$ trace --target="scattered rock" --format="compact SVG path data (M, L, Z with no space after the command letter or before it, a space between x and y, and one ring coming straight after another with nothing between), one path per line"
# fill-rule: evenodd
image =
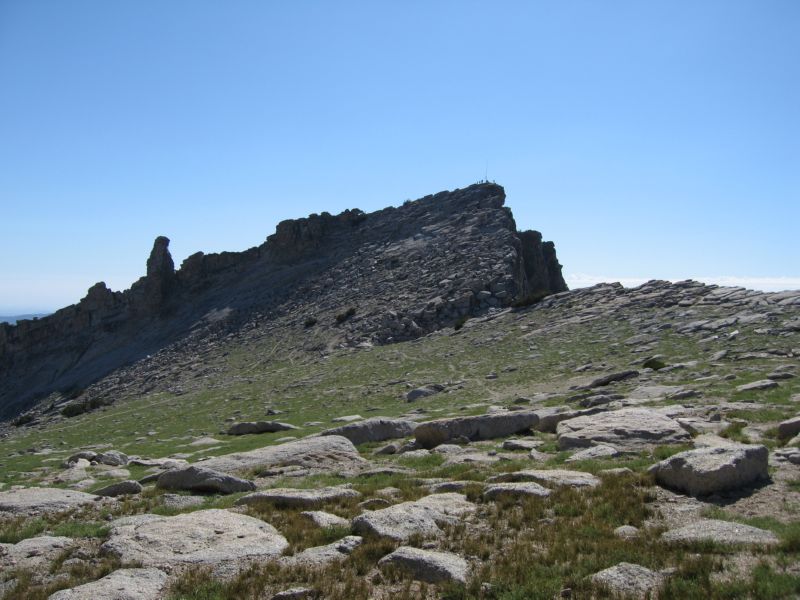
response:
M779 543L778 537L772 532L754 527L733 522L717 520L701 520L682 527L665 532L661 537L664 542L675 543L711 542L726 545L758 545L771 546Z
M141 484L133 479L125 481L114 483L95 491L94 494L100 496L115 497L123 495L136 494L140 493L143 489Z
M323 511L305 511L300 514L307 518L320 528L350 528L350 521L337 515Z
M167 586L167 574L160 570L153 568L133 568L131 569L119 569L100 579L74 588L59 591L51 595L48 600L156 600L162 598Z
M406 398L408 402L411 402L421 398L427 397L438 393L444 390L445 386L438 384L432 384L413 389L406 394Z
M496 481L510 481L514 482L531 481L552 486L562 486L578 488L594 488L602 483L598 477L586 472L561 469L532 469L518 471L497 476Z
M295 587L280 592L272 596L270 600L313 600L319 597L318 593L313 588Z
M43 514L60 512L91 504L97 500L98 496L81 492L55 488L23 488L10 490L5 492L0 492L0 513L10 513L14 515L26 515L30 516Z
M590 382L586 387L591 389L592 388L607 386L612 383L636 377L638 378L639 372L635 370L628 370L614 373L597 378Z
M627 525L622 526L618 527L614 530L614 534L618 537L625 539L636 539L639 535L639 529L633 526Z
M487 486L484 491L483 496L486 500L496 500L502 498L548 497L552 491L536 483L530 482L510 482L508 483L495 483Z
M389 507L360 515L353 520L353 532L363 535L375 535L401 541L405 541L416 534L426 537L440 535L441 531L436 523L454 523L460 516L476 511L476 506L466 500L465 496L455 493L443 493L424 497L416 501L397 504Z
M337 417L332 419L332 422L341 423L350 423L356 421L360 421L365 418L360 415L348 415L344 416Z
M410 575L413 579L430 583L437 583L449 581L465 584L467 578L468 564L461 556L447 552L438 552L420 549L408 546L401 546L391 553L383 557L378 563L379 568L385 568L389 567L398 569Z
M124 453L114 450L110 450L97 455L94 460L99 463L111 466L126 466L129 461L129 457Z
M471 441L490 439L507 436L526 431L537 424L539 419L535 412L518 411L502 414L490 414L467 417L458 417L425 422L418 425L414 432L415 439L425 448L432 448L440 444L463 437Z
M616 596L627 598L644 599L652 596L664 582L664 575L636 564L623 562L592 575L592 582L601 585Z
M354 550L361 545L363 538L359 536L347 536L339 540L328 545L309 548L292 556L282 558L281 563L287 566L302 566L318 568L343 560Z
M272 433L298 429L298 427L288 424L275 421L259 421L255 422L241 422L233 424L226 432L229 435L242 435L251 434Z
M788 439L800 434L800 415L782 422L778 426L778 437L781 439Z
M69 548L75 544L75 540L68 537L44 535L25 539L15 544L0 544L0 573L9 572L19 568L33 571L46 570L49 564Z
M778 383L776 381L769 379L765 379L741 385L736 388L737 392L751 391L772 389L778 387Z
M127 562L138 562L145 566L170 566L178 564L211 564L227 562L238 563L249 560L274 558L280 555L288 546L286 539L272 526L258 519L224 510L212 509L196 511L171 517L160 517L153 515L143 515L113 524L109 539L102 546L102 550Z
M228 494L255 490L256 486L254 482L240 478L207 468L193 465L183 469L164 472L158 478L156 484L157 488L172 490L183 490L212 493Z
M588 460L598 460L614 458L621 456L621 453L615 447L603 444L599 444L574 453L564 462L578 462Z
M530 451L545 443L541 440L515 439L508 439L503 444L503 449L512 451L519 450Z
M269 446L245 452L232 453L213 458L203 462L203 466L224 472L234 472L255 469L264 469L294 466L329 471L333 470L343 472L360 470L367 462L360 455L351 441L341 436L324 436L310 437L274 446Z
M674 420L658 412L640 408L626 408L618 410L562 421L557 428L559 449L564 450L575 448L583 448L599 444L607 444L626 451L639 451L649 449L657 445L686 443L691 439L690 435Z
M652 466L650 471L660 485L685 492L693 496L700 496L743 488L768 478L768 451L765 446L731 444L722 446L700 448L678 453Z
M276 488L255 492L242 497L236 501L236 505L245 505L262 503L270 503L277 506L307 508L315 507L328 502L335 502L343 499L358 498L361 494L349 487L342 486L314 489L302 489Z
M371 442L377 442L392 439L403 438L412 435L417 425L414 421L381 417L376 417L324 431L319 435L326 436L334 435L346 438L356 445Z
M180 511L205 504L206 499L201 496L186 495L166 493L160 496L162 506L169 509Z

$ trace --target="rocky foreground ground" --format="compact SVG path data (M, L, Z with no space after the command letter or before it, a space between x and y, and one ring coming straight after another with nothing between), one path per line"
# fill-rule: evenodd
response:
M102 599L221 598L800 598L800 292L769 294L683 282L652 282L632 290L609 284L558 294L524 309L498 309L415 341L387 346L313 352L315 331L302 329L280 337L254 327L208 348L167 350L147 373L162 383L148 393L146 381L108 407L76 416L40 414L5 431L0 442L0 595L4 598Z

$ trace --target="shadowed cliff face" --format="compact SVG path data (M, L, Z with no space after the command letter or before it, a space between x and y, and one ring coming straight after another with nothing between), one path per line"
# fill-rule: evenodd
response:
M337 344L390 343L415 338L492 307L503 307L532 294L566 291L553 244L534 231L518 233L501 186L480 183L461 190L443 192L370 214L354 209L335 216L326 213L280 223L263 245L239 253L192 254L176 272L166 237L157 237L147 264L147 274L122 293L110 291L103 282L91 286L84 299L45 318L11 325L0 324L0 418L7 419L25 410L37 400L57 391L63 396L78 396L84 387L119 368L131 364L189 336L196 340L242 327L296 327L312 318L331 330L331 339ZM357 317L336 320L352 307Z

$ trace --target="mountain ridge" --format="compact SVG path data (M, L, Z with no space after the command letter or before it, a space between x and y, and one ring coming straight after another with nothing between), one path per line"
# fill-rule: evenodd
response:
M327 327L335 326L336 344L387 343L412 339L494 307L503 307L522 300L567 290L552 242L544 242L539 231L518 231L501 185L482 183L447 192L442 192L370 213L351 208L335 216L327 213L281 222L262 245L240 252L189 255L176 270L166 236L157 237L147 262L147 273L124 292L113 292L102 282L93 285L81 301L35 321L24 321L14 326L0 323L0 418L10 418L29 408L34 402L55 392L68 397L79 397L86 386L121 367L136 362L189 335L235 330L250 321L276 320L295 325L299 315L307 328L321 319Z

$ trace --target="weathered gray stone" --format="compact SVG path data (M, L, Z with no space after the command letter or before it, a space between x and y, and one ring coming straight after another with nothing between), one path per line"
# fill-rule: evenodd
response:
M639 565L623 562L592 575L592 582L601 585L617 597L637 599L644 599L650 597L663 585L665 579L663 575Z
M88 450L84 450L75 453L65 460L66 464L78 463L78 461L83 460L87 461L89 463L96 460L98 453L94 451Z
M350 521L337 515L323 511L305 511L300 514L307 518L320 528L350 528Z
M633 526L627 525L622 526L618 527L614 530L614 534L618 537L625 539L636 539L639 535L639 529Z
M593 388L606 386L612 383L636 377L640 374L635 370L625 370L627 371L618 372L606 375L595 379L586 386L588 388Z
M654 474L657 483L665 487L682 491L694 496L699 496L734 490L751 485L768 478L768 449L763 446L732 444L723 446L700 448L678 453L652 466L649 471Z
M443 385L437 384L428 385L413 389L406 394L407 401L411 402L421 398L430 396L439 393L445 389Z
M224 510L211 509L197 511L170 517L159 517L149 514L147 519L141 518L131 519L112 526L110 537L102 546L102 550L127 562L139 561L143 566L170 566L178 564L213 564L225 562L238 563L249 560L276 558L288 547L288 542L274 527L258 519Z
M797 416L782 422L778 425L778 437L782 439L788 439L800 434L800 416Z
M637 451L649 449L657 445L686 443L691 439L690 435L674 420L656 411L638 408L627 408L589 416L580 417L559 423L557 430L559 449L566 450L576 448L584 448L599 444L608 444L626 451Z
M733 522L708 519L710 520L701 520L679 528L670 530L664 533L661 538L664 542L677 543L710 542L726 545L758 545L771 546L779 543L778 537L772 532L754 527Z
M292 556L280 558L280 562L285 565L293 567L300 566L319 568L343 560L363 542L363 538L359 536L354 536L350 535L325 546L320 546L309 548Z
M576 452L564 461L567 462L578 462L588 460L598 460L614 458L621 456L621 453L615 447L603 444L599 444Z
M24 539L15 544L0 544L0 573L20 569L35 571L44 570L67 549L76 544L74 539L67 537L46 535Z
M555 433L558 425L561 421L572 419L583 416L588 416L602 412L606 409L601 406L578 410L574 410L567 406L554 407L537 409L535 412L540 419L533 429L546 433Z
M236 500L236 505L245 505L263 503L270 503L278 506L289 507L312 508L328 502L335 502L343 499L358 498L362 495L348 486L337 486L317 489L304 489L274 488L251 493Z
M310 437L274 446L269 446L249 451L223 455L201 462L204 467L225 472L236 472L244 470L278 468L293 466L316 469L343 471L357 471L368 463L362 458L350 440L340 436L331 435Z
M204 504L207 499L202 496L187 495L166 493L160 496L161 502L163 507L175 510L183 510Z
M370 442L377 442L392 439L408 437L412 434L417 425L414 421L381 417L376 417L326 430L319 434L324 436L335 435L344 437L357 445Z
M125 454L116 450L109 450L97 455L94 460L99 463L111 466L124 466L128 464L130 458Z
M551 491L534 482L510 482L506 483L495 483L487 486L484 491L483 496L486 500L496 500L502 498L546 497L550 495Z
M312 600L320 597L315 589L303 587L295 587L280 592L272 596L270 600Z
M139 494L143 489L141 484L133 479L125 481L114 483L95 491L94 494L101 496L113 497L130 494Z
M74 588L59 591L51 595L48 600L157 600L162 598L167 586L167 574L160 570L153 568L133 568L131 569L119 569L100 579Z
M408 546L401 546L391 553L383 557L378 563L379 568L395 568L408 574L415 580L431 583L437 583L449 581L460 583L466 583L468 570L468 564L461 556L447 552L438 552L420 549Z
M226 432L229 435L244 435L251 434L272 433L298 429L298 427L288 424L275 421L259 421L255 422L241 422L233 424Z
M523 439L510 439L503 442L503 449L512 451L517 450L522 450L529 451L534 449L543 444L543 440Z
M736 388L737 392L754 391L764 390L771 389L778 387L778 383L776 381L769 379L765 379L741 385Z
M76 491L55 488L25 488L0 492L0 513L8 513L16 515L35 515L59 512L68 510L91 504L99 498L95 495Z
M192 465L183 469L164 472L158 478L156 484L157 488L172 490L184 490L202 492L229 494L239 492L256 490L256 486L254 482L240 478L207 468Z
M466 500L465 496L455 493L443 493L424 497L416 501L397 504L386 508L362 514L353 520L353 532L363 535L375 535L400 541L404 541L415 535L432 536L441 535L441 530L436 523L454 523L460 516L476 511L476 506Z
M530 481L551 486L562 486L578 488L594 488L602 483L598 477L586 472L561 469L529 469L503 474L489 480L492 481L502 481L519 482Z
M514 412L442 419L419 424L414 432L416 440L425 448L431 448L448 441L460 438L465 438L472 441L490 439L507 436L526 431L538 423L538 417L535 412L527 411Z

